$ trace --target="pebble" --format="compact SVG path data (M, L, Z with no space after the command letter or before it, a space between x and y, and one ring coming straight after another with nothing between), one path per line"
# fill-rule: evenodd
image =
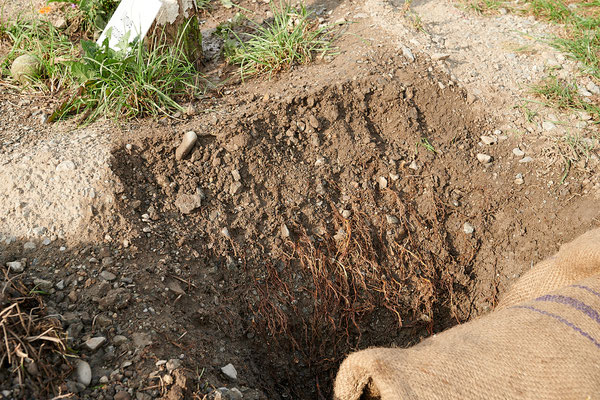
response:
M387 188L388 184L388 182L386 178L382 176L378 178L378 180L379 188L382 190Z
M31 250L35 250L36 248L36 244L34 242L28 241L30 242L26 242L23 246L23 249L26 251Z
M550 131L556 128L556 126L553 122L549 121L544 121L542 124L542 128L547 131Z
M242 185L239 181L234 181L230 186L230 187L229 191L231 195L234 195L240 192Z
M412 161L410 165L409 166L410 169L415 170L415 171L419 169L418 165L417 165L416 161Z
M186 133L185 132L182 142L176 150L176 160L180 160L188 154L192 150L196 143L198 138L197 134L193 131L190 131Z
M235 169L231 171L231 173L235 181L240 181L241 177L239 171L240 170Z
M400 221L399 220L397 217L390 215L386 215L386 220L388 224L396 224Z
M65 286L64 280L60 280L55 286L58 290L63 290Z
M225 375L229 378L233 380L237 380L237 372L234 366L230 363L220 369L223 373Z
M342 210L341 214L343 218L347 218L346 219L350 218L350 217L352 213L350 210Z
M412 52L409 48L405 46L401 46L402 48L402 53L405 58L410 62L414 62L415 60L415 58Z
M128 340L125 336L121 335L115 335L112 339L113 344L116 346L118 346L124 343Z
M131 398L130 394L128 392L124 391L120 391L116 393L113 398L115 400L130 400Z
M241 400L243 397L243 395L240 390L236 388L233 388L228 391L228 397L232 400Z
M115 278L116 280L116 275L110 272L105 270L100 273L100 275L104 280L109 281L113 281Z
M396 181L399 179L399 175L391 173L389 175L391 180L395 182Z
M525 152L520 149L517 147L512 150L512 152L515 156L520 157L524 156Z
M88 339L85 343L85 345L89 350L94 351L96 350L106 342L106 338L101 336L100 337L96 337Z
M486 145L492 145L496 143L497 143L497 138L492 136L490 136L484 135L480 137L483 144L484 143Z
M478 161L484 164L487 164L491 162L492 161L492 157L489 155L481 153L478 153L476 157L477 157Z
M109 381L109 380L108 376L104 375L101 378L100 376L99 382L103 384L108 383Z
M75 374L76 374L77 381L87 387L91 382L92 377L92 373L90 365L86 361L80 360L77 362Z
M193 195L189 194L185 194L179 193L175 201L175 205L179 210L183 214L190 214L194 210L200 207L203 199L203 196L198 193Z
M182 361L178 359L170 359L165 365L168 372L172 372L172 371L177 369L181 367L182 365Z
M529 156L525 157L523 159L519 160L519 163L528 163L534 160L533 159L533 158Z
M469 222L465 222L463 226L463 231L467 234L471 234L473 233L475 229L474 228Z
M20 273L23 272L25 267L23 262L17 261L12 261L14 262L10 262L6 263L6 266L12 271L16 273Z
M287 228L286 224L282 224L280 229L280 233L282 238L287 238L291 235L290 234L288 227Z
M33 282L36 287L45 291L47 291L53 288L54 284L50 281L38 278L35 278Z
M431 59L435 61L444 60L448 59L450 56L450 54L446 53L435 53L431 55Z
M138 348L143 348L153 343L152 342L150 335L146 333L141 332L137 332L132 335L132 337L134 346Z
M600 93L600 87L593 82L590 81L586 86L586 89L590 92L596 95L599 95Z
M523 175L520 173L518 173L515 178L514 183L518 185L522 185L524 182Z
M74 162L70 160L65 160L57 165L56 170L57 172L72 171L76 169Z
M223 236L229 239L231 238L230 232L229 231L227 227L223 227L225 228L222 228L221 233Z

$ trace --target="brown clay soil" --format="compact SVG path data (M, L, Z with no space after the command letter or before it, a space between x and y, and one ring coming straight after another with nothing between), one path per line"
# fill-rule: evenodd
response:
M432 334L490 311L509 284L532 264L556 251L561 243L599 224L600 204L576 184L559 185L563 171L557 167L534 175L529 164L514 162L511 153L521 138L494 132L501 123L425 55L410 63L394 46L371 47L350 34L340 41L340 54L332 60L294 69L271 80L257 79L224 86L193 106L202 111L192 117L125 123L99 122L111 127L112 143L109 167L116 181L112 210L89 208L89 223L99 234L81 243L61 238L34 250L23 251L24 238L2 245L0 263L23 259L28 268L18 277L31 285L36 277L53 283L45 299L47 315L54 315L69 333L71 344L93 368L92 386L82 389L68 380L56 383L54 393L77 392L80 398L109 398L127 390L135 398L216 398L218 387L239 388L245 399L331 399L331 381L341 360L350 351L371 346L409 346ZM180 161L174 155L183 133L194 130L200 138L192 153ZM97 335L108 338L108 344L93 353L82 342ZM8 381L0 387L12 393L5 398L26 398L35 387L17 390ZM182 368L167 372L177 381L170 384L161 360L180 359ZM19 111L4 127L27 123L32 115ZM221 373L221 366L233 363L239 377L233 382ZM491 154L493 161L484 165L476 158L477 153ZM495 145L480 144L481 135L496 136ZM514 183L519 172L527 176L525 184ZM184 214L182 210L197 200L199 206ZM62 371L67 377L71 369L64 363ZM574 171L572 177L581 178L585 173Z

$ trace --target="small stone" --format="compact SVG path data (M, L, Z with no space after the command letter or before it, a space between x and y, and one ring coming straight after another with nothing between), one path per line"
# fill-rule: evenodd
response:
M71 291L68 296L69 300L73 303L75 303L77 301L78 297L77 293L75 291Z
M105 257L103 258L102 259L102 265L106 267L108 266L112 266L114 263L114 258L112 257Z
M35 278L33 282L36 288L38 288L44 291L48 291L53 288L54 284L50 281L38 278Z
M333 237L335 241L341 241L345 239L346 239L347 236L346 233L343 228L340 228Z
M99 378L99 383L104 384L108 383L109 381L109 380L108 376L104 375L103 376ZM116 399L116 396L115 397Z
M320 125L319 121L318 120L315 116L311 114L309 117L308 121L311 127L312 127L315 129L319 129Z
M182 365L182 361L178 359L171 359L165 364L166 368L169 373L181 367Z
M435 61L444 60L448 59L450 56L450 54L446 53L435 53L431 55L431 59Z
M90 351L94 351L96 350L106 342L106 338L99 336L101 337L96 337L88 339L85 343L85 345Z
M155 364L155 366L159 367L166 364L167 362L167 360L158 360Z
M391 180L394 182L398 180L399 179L399 175L391 173L389 175Z
M64 280L60 280L55 286L58 290L63 290L65 286Z
M231 173L235 181L240 181L241 177L239 171L236 169L235 169L231 171Z
M291 235L290 234L289 230L286 224L282 224L280 228L280 233L282 238L287 238Z
M381 190L386 189L388 185L388 182L386 178L382 176L378 178L378 183L380 191Z
M76 169L76 167L73 161L69 160L65 160L57 165L56 170L58 172L72 171Z
M138 348L143 348L153 343L152 342L150 335L146 333L141 332L137 332L132 335L132 337L134 346Z
M133 148L132 144L129 144L129 143L125 145L126 150L131 151Z
M100 276L105 280L110 282L116 279L116 275L110 272L105 270L100 273Z
M75 372L77 381L87 387L91 382L92 377L92 373L90 365L86 361L80 360L77 363Z
M131 398L130 394L128 392L124 391L120 391L116 393L113 398L115 400L130 400Z
M394 224L398 224L399 220L397 217L390 215L386 215L386 219L387 223L392 225Z
M235 195L239 193L242 187L242 185L240 182L236 181L237 182L233 182L230 186L229 192L231 195Z
M600 87L593 82L590 81L586 86L586 89L593 94L598 95L600 94Z
M237 380L237 372L234 366L230 363L220 369L223 373L225 375L229 378L233 380Z
M533 158L529 156L525 157L523 159L519 160L519 163L528 163L533 161Z
M352 213L350 210L342 210L341 214L343 218L347 219L350 218L350 217Z
M542 128L547 131L550 131L556 128L556 126L553 122L549 121L544 121L542 124Z
M48 246L51 242L51 239L47 238L44 238L42 242L42 243L44 246Z
M115 335L112 339L112 343L116 346L118 346L128 341L128 340L125 336L121 335Z
M20 273L23 272L25 267L23 262L17 261L12 261L14 262L10 262L6 263L6 266L12 271L16 273Z
M518 185L522 185L524 182L523 175L519 173L520 174L517 174L515 178L514 183Z
M227 227L224 227L223 229L222 227L221 234L228 239L232 238L231 237L230 233Z
M410 165L409 166L410 169L415 170L415 171L419 169L418 165L417 165L416 161L412 161Z
M478 161L484 164L488 164L492 161L492 157L489 155L481 153L478 153L477 156Z
M409 48L405 46L401 46L402 48L402 53L405 58L410 62L414 62L415 60L415 58L412 52Z
M463 230L465 233L470 235L471 234L474 232L474 228L469 222L465 222L463 226Z
M185 194L179 193L175 201L175 205L179 210L183 214L190 214L194 210L200 207L203 199L203 196L197 193L192 195L190 194Z
M188 154L192 150L196 143L198 138L197 134L193 131L190 131L185 134L181 143L176 151L176 160L180 160Z
M525 152L518 148L514 148L512 151L512 152L515 156L520 157L524 156Z
M483 144L484 143L486 145L492 145L497 143L497 138L492 136L491 136L484 135L480 137Z
M10 71L13 78L23 84L40 75L42 68L42 63L38 58L28 54L24 54L16 58L13 62Z
M26 242L23 246L23 248L25 251L34 250L36 249L36 244L34 242L28 241L30 242Z
M162 381L163 381L165 385L170 386L173 382L174 381L172 376L168 374L165 374L163 377Z
M243 394L242 393L239 389L235 388L233 388L229 390L228 395L229 399L234 400L240 400L243 398Z

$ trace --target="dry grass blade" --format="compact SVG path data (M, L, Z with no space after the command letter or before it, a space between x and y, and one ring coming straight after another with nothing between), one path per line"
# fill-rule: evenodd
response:
M4 271L3 289L0 298L0 332L2 336L0 350L0 388L4 390L12 390L14 396L21 398L49 398L57 394L57 386L71 369L56 368L63 364L68 365L67 358L67 347L65 343L65 335L60 324L57 320L44 318L44 304L40 295L32 295L23 283L13 278L9 280L8 271ZM13 383L18 382L17 388Z

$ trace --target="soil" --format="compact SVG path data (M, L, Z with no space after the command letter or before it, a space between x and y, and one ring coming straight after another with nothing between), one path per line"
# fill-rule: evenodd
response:
M493 96L474 92L474 85L497 84L486 69L473 83L462 80L463 69L433 60L416 45L412 50L389 39L394 27L418 41L420 36L391 4L380 3L364 6L348 1L312 5L332 22L343 17L358 20L338 42L339 55L268 78L227 84L189 107L190 111L176 119L121 122L100 121L82 130L69 122L40 127L34 107L46 112L52 100L29 94L0 93L2 153L0 265L21 260L26 270L19 274L7 268L7 275L32 287L51 282L43 297L46 315L57 318L69 336L69 346L92 367L92 385L79 385L67 362L62 365L63 379L47 390L56 394L74 393L81 398L195 398L294 399L331 399L331 381L341 360L350 351L371 346L409 346L432 334L490 311L511 282L536 262L556 252L560 244L599 224L600 206L596 198L596 155L564 177L553 138L535 127L526 136L509 127L533 126L507 105L523 93L509 90ZM31 382L23 388L7 377L4 367L0 387L5 398L27 398L42 391ZM191 131L200 136L194 150L180 161L174 155L184 133ZM453 6L445 2L420 2L414 7L439 7L428 18L442 18L441 7ZM108 339L99 349L92 350L84 343L95 336ZM207 66L207 72L228 73L219 58ZM234 12L218 7L208 19L223 20ZM468 15L473 31L490 20ZM232 363L238 378L227 377L220 368ZM268 6L249 2L247 6L266 14ZM504 23L530 24L510 15ZM57 168L63 161L72 161L74 168ZM491 162L482 163L477 155L491 156ZM512 80L508 66L504 83ZM544 64L543 57L527 61Z

